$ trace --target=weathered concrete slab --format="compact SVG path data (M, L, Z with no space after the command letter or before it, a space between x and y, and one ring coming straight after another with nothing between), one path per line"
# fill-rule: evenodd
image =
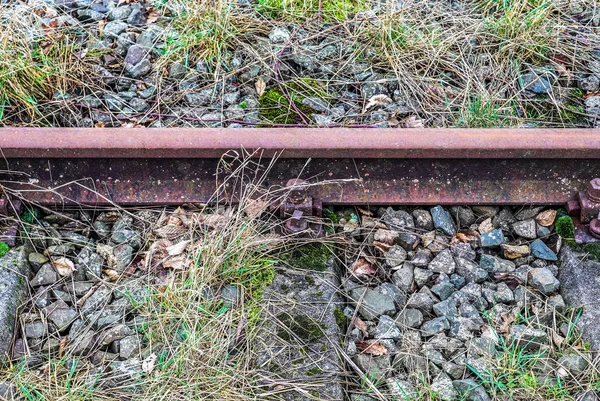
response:
M0 259L0 364L7 359L9 353L13 338L17 310L27 293L27 284L30 277L30 268L27 259L24 247L11 250Z
M565 245L560 253L560 257L562 261L559 278L561 283L561 291L564 299L571 306L577 307L581 306L583 311L581 316L577 323L583 332L584 339L589 342L594 350L600 351L600 263L598 262L585 259L584 255L580 255L574 252Z
M257 359L258 366L265 371L265 388L267 393L277 394L278 399L284 399L292 401L308 400L316 398L338 401L344 400L341 380L342 364L335 348L339 342L340 329L336 322L334 311L343 304L337 293L339 286L339 276L334 263L330 261L324 271L279 271L273 282L265 291L263 299L268 305L265 325L262 330Z

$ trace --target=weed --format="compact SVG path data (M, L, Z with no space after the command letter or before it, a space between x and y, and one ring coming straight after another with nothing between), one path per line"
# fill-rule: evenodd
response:
M302 0L298 1L278 0L259 0L255 7L258 12L272 19L280 19L296 21L302 21L320 16L327 22L334 21L343 21L347 20L357 13L368 9L368 3L362 0Z
M294 268L304 270L322 271L326 270L328 261L332 254L332 250L325 244L307 244L282 254L281 259L284 263Z

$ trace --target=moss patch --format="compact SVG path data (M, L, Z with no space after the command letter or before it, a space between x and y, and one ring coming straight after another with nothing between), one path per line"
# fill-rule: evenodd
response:
M255 7L258 12L272 19L281 19L295 21L302 21L317 16L320 6L320 13L324 21L330 22L335 21L342 21L346 20L358 12L368 10L368 2L360 0L309 0L299 1L277 0L258 0Z
M343 312L340 308L335 308L333 313L337 324L342 330L346 327L347 319L347 318Z
M303 99L310 97L316 97L327 101L330 97L317 80L310 78L301 78L282 85L285 95L278 86L269 89L259 98L260 114L262 119L275 124L280 124L303 123L302 117L297 113L296 109L301 113L303 117L308 119L309 115L315 113L315 111L302 103ZM296 107L294 108L291 103Z
M285 327L277 326L277 335L284 340L289 341L294 337L294 335L303 340L310 341L318 340L323 336L324 326L314 321L306 315L299 314L294 316L286 313L282 313L276 317Z
M0 257L5 255L10 249L10 247L4 242L0 242Z
M565 215L560 217L556 221L555 228L556 226L556 232L564 239L574 239L574 229L575 227L572 218Z
M282 255L280 259L292 267L297 269L317 271L323 271L327 269L327 262L332 254L332 250L327 246L323 244L308 244L295 249Z

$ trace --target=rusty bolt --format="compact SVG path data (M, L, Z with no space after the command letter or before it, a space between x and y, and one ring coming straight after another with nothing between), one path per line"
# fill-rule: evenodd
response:
M591 221L589 227L589 231L591 235L598 239L600 239L600 220L596 219L595 219Z
M590 181L590 182L587 188L587 194L590 199L596 202L600 202L600 178L595 178Z
M293 213L292 217L287 220L285 224L286 228L292 232L297 233L308 229L308 223L303 217L303 212L298 210Z
M289 201L295 204L302 203L306 200L308 195L306 186L309 185L307 181L300 179L292 179L287 182L286 187L290 188L288 196Z

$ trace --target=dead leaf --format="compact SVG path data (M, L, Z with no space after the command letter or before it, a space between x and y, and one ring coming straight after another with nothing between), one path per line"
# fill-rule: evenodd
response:
M54 267L57 271L59 275L64 277L72 275L73 271L75 271L75 267L73 262L67 258L66 257L62 257L60 258L52 259L52 263Z
M384 243L378 241L374 241L373 244L373 246L383 254L387 252L388 252L392 245Z
M359 207L357 207L357 210L364 216L369 216L369 217L373 216L373 212L370 211L370 210Z
M188 259L185 255L181 255L174 257L167 260L162 263L162 265L166 268L176 270L183 270L187 267L187 263Z
M98 22L98 33L101 37L103 34L103 30L106 23L106 21L105 20L101 20L99 21Z
M565 338L558 334L556 331L552 330L552 339L555 345L560 348L562 344L565 340Z
M424 126L423 122L418 116L412 115L399 122L399 127L402 128L424 128Z
M552 225L554 222L557 214L556 210L550 209L549 209L539 213L535 218L536 221L539 225L547 227Z
M483 234L494 230L494 227L492 222L492 218L487 218L481 223L480 224L478 228L479 228L479 232Z
M377 270L373 268L371 264L363 257L359 257L352 265L351 268L354 275L358 277L360 276L371 275L376 274Z
M516 316L512 313L505 313L501 314L502 319L502 323L499 326L497 330L498 333L508 333L510 327L512 323L514 323L516 319Z
M259 76L255 84L255 88L258 95L260 97L264 94L266 87L266 83L265 83L263 78Z
M146 24L150 24L154 23L158 20L161 15L159 11L152 7L152 8L149 9L148 15L146 20Z
M62 357L67 346L69 341L69 338L66 336L61 339L59 343L58 354L58 358Z
M468 243L477 239L478 238L474 235L470 235L466 233L460 232L459 231L456 235L456 238L462 242L467 243Z
M266 200L262 199L251 200L245 204L244 209L245 213L249 218L253 218L259 216L267 209L269 204Z
M95 124L95 128L105 128L105 123L101 122L98 122Z
M379 356L386 355L388 352L383 344L376 340L369 340L365 341L356 341L356 345L358 350L363 353L369 354L375 356Z
M145 374L149 374L152 373L155 367L158 358L156 354L155 353L151 353L147 358L143 360L142 365L142 369Z
M155 230L155 234L159 237L164 238L171 240L181 236L182 235L187 232L186 228L180 225L168 224Z
M363 114L367 111L372 108L392 102L392 99L390 98L386 95L382 94L378 94L371 97L363 109Z
M110 269L106 269L102 271L104 272L103 273L107 275L110 281L115 281L119 279L120 277L119 273L114 270Z
M363 337L368 337L368 331L366 323L359 318L360 317L356 316L353 321L354 326L360 330L363 335Z
M513 291L520 285L522 284L521 280L515 275L514 274L506 273L495 273L494 275L494 279L498 282L502 282L504 283Z
M166 248L168 255L172 256L176 256L182 254L185 249L190 242L190 240L186 240L178 243L174 245L172 245Z

